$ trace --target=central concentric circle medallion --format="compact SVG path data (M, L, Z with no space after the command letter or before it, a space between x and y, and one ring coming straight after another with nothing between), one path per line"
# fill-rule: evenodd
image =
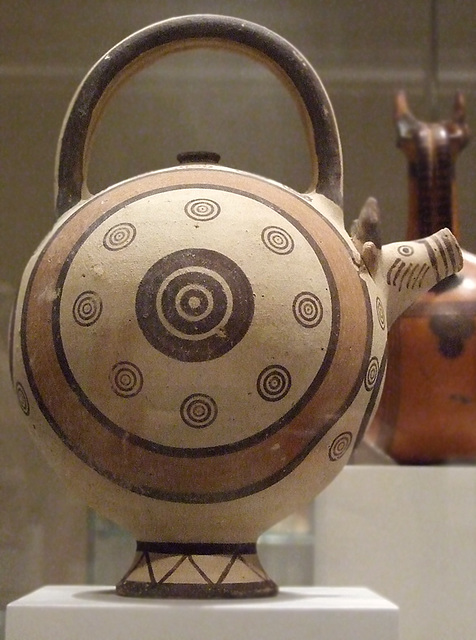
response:
M187 362L198 362L215 359L225 354L243 338L251 324L254 311L253 290L242 269L230 258L215 251L201 248L179 250L168 255L156 262L148 271L139 285L136 298L136 314L138 323L144 335L152 346L165 355Z

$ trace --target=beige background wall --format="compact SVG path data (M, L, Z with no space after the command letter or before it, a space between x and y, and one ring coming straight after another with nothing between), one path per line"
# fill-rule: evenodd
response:
M405 87L416 115L427 120L436 109L442 119L448 116L455 89L463 89L467 98L469 123L476 132L476 5L475 0L424 0L384 2L377 0L297 0L277 3L270 0L212 1L43 0L39 2L4 0L0 12L0 290L2 302L0 441L0 604L46 581L79 581L87 578L86 511L63 493L62 487L43 465L17 421L17 410L9 394L5 339L7 308L28 256L53 223L53 168L56 143L64 112L77 84L96 59L119 40L149 23L179 14L205 12L234 15L264 24L293 42L308 57L322 77L334 105L342 137L345 166L345 216L349 225L367 196L376 195L382 207L385 241L400 239L405 234L406 200L406 169L403 155L396 149L392 116L394 92ZM108 109L97 135L90 174L93 191L139 172L174 165L177 152L204 147L222 153L222 164L247 169L304 190L309 178L307 153L296 108L278 82L264 69L237 56L192 52L161 61L126 85ZM476 183L476 140L462 155L457 166L463 246L476 252ZM431 70L438 72L437 104L430 98ZM433 55L436 34L439 44L438 60ZM437 6L437 20L433 25L431 8ZM73 559L65 557L66 549L73 550Z

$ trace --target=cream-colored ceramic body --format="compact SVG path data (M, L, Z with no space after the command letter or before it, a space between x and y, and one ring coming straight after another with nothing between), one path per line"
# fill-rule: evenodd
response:
M336 142L325 154L331 161L321 164L322 191L303 194L258 176L211 164L188 164L135 177L91 197L79 181L83 198L61 217L28 264L22 280L11 328L11 377L34 439L63 479L94 508L131 532L144 545L129 576L130 595L251 595L268 595L273 589L258 567L253 546L262 532L313 498L337 475L347 461L376 408L385 370L385 350L388 325L422 292L461 267L461 254L454 238L446 230L423 241L380 247L374 202L364 207L352 239L345 231L340 201L340 147L330 106L313 115L314 127L325 125ZM244 24L220 17L205 20L207 29L232 27L241 40ZM291 50L300 70L306 61ZM255 41L259 47L269 34L263 32ZM207 582L187 591L187 582ZM194 576L176 573L187 565ZM324 100L316 77L310 76ZM193 26L189 18L177 26Z
M12 376L35 439L57 469L91 505L132 532L140 540L160 540L224 542L251 540L323 489L342 468L375 408L385 366L387 308L408 305L416 291L431 287L436 281L436 271L428 266L423 243L408 243L384 247L382 265L372 278L354 244L343 229L341 211L322 196L301 195L268 180L224 168L190 165L147 175L124 182L90 199L63 216L32 258L22 279L12 331L13 365ZM387 287L380 287L395 263L416 250L422 253L411 289L396 283L389 304ZM220 295L227 310L205 324ZM186 334L188 321L193 329L199 316L205 316L203 333ZM159 306L169 300L174 312L167 317ZM148 325L142 315L154 316Z

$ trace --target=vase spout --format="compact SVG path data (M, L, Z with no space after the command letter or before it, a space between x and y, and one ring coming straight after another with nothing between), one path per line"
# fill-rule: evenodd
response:
M382 248L382 268L383 284L387 290L387 317L389 326L410 306L424 293L443 280L459 272L463 266L463 258L461 249L455 237L449 229L445 228L425 238L413 241L399 242L386 245Z

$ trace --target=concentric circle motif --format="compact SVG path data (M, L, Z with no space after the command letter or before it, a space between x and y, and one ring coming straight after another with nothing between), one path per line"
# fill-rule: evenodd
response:
M410 257L414 252L414 248L409 245L400 245L397 250L400 255L404 257Z
M372 355L381 358L382 340L371 349L377 321L372 290L351 265L349 246L319 212L312 211L303 199L281 191L274 196L268 184L242 178L219 171L225 184L186 190L175 172L142 182L120 185L108 195L109 209L103 213L100 196L78 208L47 242L25 283L19 323L26 331L15 353L23 376L14 378L24 384L32 413L51 427L69 451L102 478L138 496L173 504L209 504L230 503L263 492L291 474L310 455L320 456L323 439L326 461L331 441L349 427L338 427L365 390L362 379ZM303 329L291 311L297 294L307 292L318 296L326 314L316 329ZM74 301L87 290L99 293L104 309L92 332L79 326L72 317ZM184 204L199 196L223 203L215 234L215 223L194 223L184 212ZM138 228L134 242L122 252L104 248L103 239L110 241L126 220ZM126 341L98 340L95 329L107 322L103 335L128 322ZM108 285L128 255L132 259L122 291ZM104 278L85 268L95 251L104 265ZM297 329L306 342L296 351L282 338ZM291 256L278 255L262 243L279 239ZM44 293L53 281L59 295L45 302ZM94 350L98 364L94 372L83 357ZM228 226L224 197L238 217ZM312 324L314 315L304 304L299 317ZM158 211L164 212L163 224L152 234L151 230ZM270 273L276 279L276 292L268 296ZM224 389L233 390L230 402L225 402ZM173 237L163 230L176 225ZM139 401L151 399L146 411ZM283 267L289 276L280 282ZM250 393L260 405L252 407ZM269 269L263 270L263 260L269 260ZM340 394L328 393L338 385ZM287 212L296 207L296 218ZM233 422L233 434L225 427ZM306 273L301 264L311 265ZM334 445L333 456L341 449ZM50 370L44 375L45 361Z
M184 209L187 216L194 220L201 221L208 221L216 218L220 214L221 210L219 204L212 200L206 199L194 199L186 204Z
M30 406L29 401L27 395L23 386L20 382L16 382L16 394L19 405L24 414L28 416L30 413Z
M191 427L200 429L210 426L216 419L218 412L217 404L213 398L207 395L197 393L189 396L184 400L180 408L180 414L184 423Z
M343 457L348 450L351 445L353 437L351 432L347 431L342 433L334 439L331 445L330 445L328 454L331 461L336 461Z
M379 370L379 363L377 357L372 357L369 362L364 380L364 384L367 391L371 391L374 386L378 376Z
M265 400L271 402L279 401L285 397L291 388L291 376L289 372L284 366L278 365L270 365L263 370L259 375L257 382L257 389L260 396Z
M294 241L291 235L285 230L276 226L269 226L263 229L261 236L263 242L266 247L273 252L280 255L285 255L291 253L294 248Z
M75 322L81 326L86 327L90 326L96 323L102 313L103 305L101 298L95 291L83 291L76 299L73 305L72 312Z
M213 298L212 293L204 286L197 283L186 285L177 293L175 307L177 314L187 321L191 322L203 320L209 316L213 310Z
M112 369L110 375L110 381L112 389L117 395L126 398L134 397L139 394L143 386L143 377L139 368L133 363L126 361L122 361L115 364Z
M376 299L376 308L377 318L380 326L384 331L386 327L385 317L385 313L383 305L381 300L378 296Z
M293 302L293 313L295 318L300 325L306 328L313 328L319 325L323 317L323 307L321 302L317 296L311 292L305 291L296 296Z
M251 285L241 268L226 256L215 251L200 248L180 250L162 258L151 267L139 285L136 297L136 316L142 332L152 346L165 355L181 361L196 362L214 359L223 355L235 346L245 335L251 323L254 312L254 299Z
M137 232L135 226L128 222L117 224L110 228L106 233L103 239L103 246L110 251L116 251L121 250L129 246L134 241Z

